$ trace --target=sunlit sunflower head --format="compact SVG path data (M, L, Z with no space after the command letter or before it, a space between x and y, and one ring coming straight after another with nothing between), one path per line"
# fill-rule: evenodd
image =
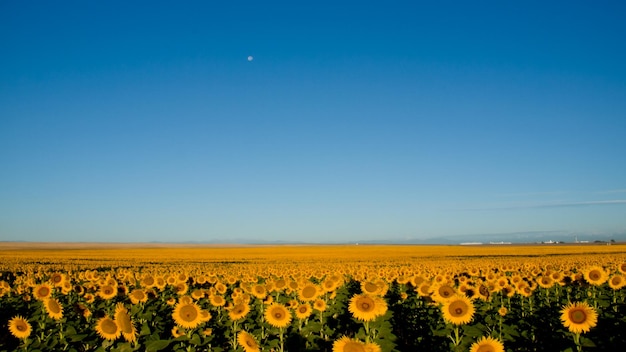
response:
M252 286L251 291L252 295L259 299L264 299L267 295L267 291L265 286L260 284L259 284Z
M205 290L199 289L194 289L191 293L191 297L196 300L198 300L204 297L205 296L204 291Z
M174 326L171 331L172 337L177 338L186 334L185 330L179 326Z
M446 301L457 294L457 292L451 285L447 284L442 284L436 286L433 291L432 299L437 302L442 303Z
M58 300L54 298L48 298L43 301L44 306L48 316L55 320L60 320L63 316L63 308Z
M226 302L222 295L210 295L209 298L211 305L218 307L224 306Z
M365 347L365 343L356 339L352 339L346 336L344 336L337 340L333 342L332 352L368 352Z
M283 305L279 303L272 303L265 311L265 318L270 325L274 327L281 328L287 327L290 323L292 318L290 311Z
M202 322L201 311L200 307L196 304L192 302L186 303L179 302L175 307L172 316L176 324L182 327L192 329L198 326Z
M301 301L305 302L309 302L315 300L318 296L320 292L320 290L317 285L314 284L309 282L302 286L298 291L298 297Z
M536 281L539 286L546 289L551 288L554 284L554 280L552 276L550 275L544 275L537 277Z
M110 285L105 285L101 286L97 294L103 299L107 300L111 299L116 296L117 296L118 290L117 292L117 287Z
M108 316L106 316L97 320L95 330L103 339L112 341L116 339L121 335L121 331L119 327L115 321Z
M114 315L114 320L118 326L120 330L122 335L127 342L132 342L136 341L137 337L137 332L133 322L132 322L128 311L122 303L117 303Z
M385 314L387 310L387 305L384 299L378 296L374 296L365 294L357 294L350 299L348 309L354 318L364 321L371 321L377 318L377 317Z
M327 307L326 301L325 301L322 299L319 298L314 301L313 308L321 312L325 311Z
M456 325L461 325L469 323L472 319L473 315L475 311L474 305L471 300L464 295L455 295L443 304L442 308L443 317L446 322Z
M308 303L304 303L294 307L294 311L296 316L296 318L303 320L309 317L312 313L312 308L310 304Z
M483 336L475 342L470 346L470 352L505 352L504 346L502 342L495 338L489 337L485 337Z
M381 346L374 342L368 342L370 343L365 343L364 347L366 352L382 352L382 350Z
M508 313L508 309L504 306L501 306L498 311L498 314L503 317Z
M561 313L561 319L564 326L569 329L570 332L577 334L589 332L591 328L596 326L598 315L595 309L585 302L572 302L562 308Z
M592 266L583 271L583 275L586 281L592 285L599 286L606 282L608 278L608 274L602 267L598 266Z
M242 330L237 335L237 341L243 348L244 352L258 352L260 351L260 347L257 342L253 335L247 332Z
M376 284L375 282L369 281L362 281L360 285L361 287L362 293L367 294L373 295L377 295L381 293L381 287Z
M430 282L424 281L426 282L423 282L415 289L419 296L422 297L427 297L431 296L432 292L432 288Z
M46 299L50 298L53 292L53 286L47 283L43 283L38 285L33 289L33 296L37 299L42 301Z
M8 325L9 330L12 335L17 338L21 339L25 339L29 337L31 333L32 329L30 323L23 317L18 315L9 320Z
M231 307L229 310L228 314L230 319L234 321L239 320L245 317L250 311L250 307L248 303L244 302L239 302Z
M619 274L614 274L616 275L611 276L608 281L608 285L614 290L618 290L625 286L626 286L626 280L625 280L623 275Z
M128 295L130 299L133 304L145 303L147 301L148 297L145 290L143 289L134 289Z
M67 282L67 278L65 274L57 272L55 272L50 276L49 280L52 285L56 287L61 287L66 280Z

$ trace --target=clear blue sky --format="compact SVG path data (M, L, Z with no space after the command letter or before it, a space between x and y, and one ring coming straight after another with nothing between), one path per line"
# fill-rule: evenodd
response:
M149 1L1 1L0 12L0 240L65 241L167 241L233 239L329 241L428 237L466 234L529 231L626 231L626 5L621 1L453 1L449 2L231 1L166 2Z

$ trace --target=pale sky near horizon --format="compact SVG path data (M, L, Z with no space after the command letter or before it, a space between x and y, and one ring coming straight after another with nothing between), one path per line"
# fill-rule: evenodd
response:
M0 240L61 241L188 241L236 239L309 241L313 242L421 238L465 234L537 231L626 232L626 33L626 4L620 1L436 2L290 1L163 2L159 1L2 1L0 9Z

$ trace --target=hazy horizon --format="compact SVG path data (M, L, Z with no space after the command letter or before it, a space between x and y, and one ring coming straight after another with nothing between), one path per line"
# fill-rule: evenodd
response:
M618 44L626 37L625 4L577 1L508 3L504 2L437 4L403 1L392 4L320 1L313 3L236 1L223 3L188 2L175 5L164 2L33 2L0 3L0 241L79 241L96 239L104 242L201 241L207 238L316 242L382 240L386 238L420 239L475 234L532 232L621 233L626 232L626 46Z

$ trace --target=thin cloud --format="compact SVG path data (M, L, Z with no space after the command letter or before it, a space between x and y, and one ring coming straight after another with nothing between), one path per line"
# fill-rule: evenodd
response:
M622 193L626 193L626 189L616 189L612 190L608 190L593 192L595 194L613 194Z

